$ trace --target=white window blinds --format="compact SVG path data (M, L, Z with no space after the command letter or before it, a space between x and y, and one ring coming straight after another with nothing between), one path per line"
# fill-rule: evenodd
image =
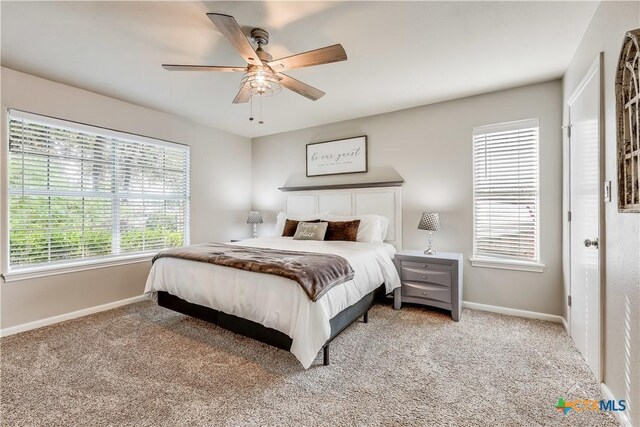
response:
M539 124L537 119L522 121L478 127L473 129L474 205L474 257L479 258L506 259L539 262L539 237L538 158Z
M189 147L153 139L11 110L8 119L9 156L9 270L30 266L39 266L157 251L168 247L189 244Z

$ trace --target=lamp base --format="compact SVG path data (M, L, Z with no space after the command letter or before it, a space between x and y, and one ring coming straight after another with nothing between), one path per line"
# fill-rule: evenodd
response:
M257 234L257 224L254 223L252 229L252 236L253 238L257 238L258 237Z
M424 254L429 255L435 255L436 253L437 252L432 249L433 236L431 231L429 231L428 236L428 247L424 252Z

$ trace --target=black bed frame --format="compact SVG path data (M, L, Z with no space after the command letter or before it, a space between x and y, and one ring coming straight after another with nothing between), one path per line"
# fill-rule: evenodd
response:
M249 320L225 313L211 308L188 302L167 292L158 291L158 305L214 324L228 330L284 350L290 351L292 340L289 336L279 331ZM355 321L362 316L364 323L368 323L368 311L378 300L384 298L386 292L384 284L362 298L356 303L342 311L330 320L331 334L323 348L323 365L329 365L329 346L331 341Z

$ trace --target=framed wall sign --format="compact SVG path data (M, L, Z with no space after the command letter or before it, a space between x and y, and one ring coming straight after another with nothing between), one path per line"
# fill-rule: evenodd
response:
M344 139L307 144L306 147L306 177L329 175L368 172L367 153L367 136L363 135Z

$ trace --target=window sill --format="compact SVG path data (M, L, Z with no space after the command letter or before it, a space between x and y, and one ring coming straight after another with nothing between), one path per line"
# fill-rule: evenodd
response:
M147 253L132 255L112 257L104 259L80 261L68 263L18 269L1 275L5 283L34 279L57 275L110 267L151 261L156 252L152 253Z
M471 265L475 267L490 268L512 270L530 272L543 273L545 268L545 264L536 262L489 258L474 258L470 258Z

